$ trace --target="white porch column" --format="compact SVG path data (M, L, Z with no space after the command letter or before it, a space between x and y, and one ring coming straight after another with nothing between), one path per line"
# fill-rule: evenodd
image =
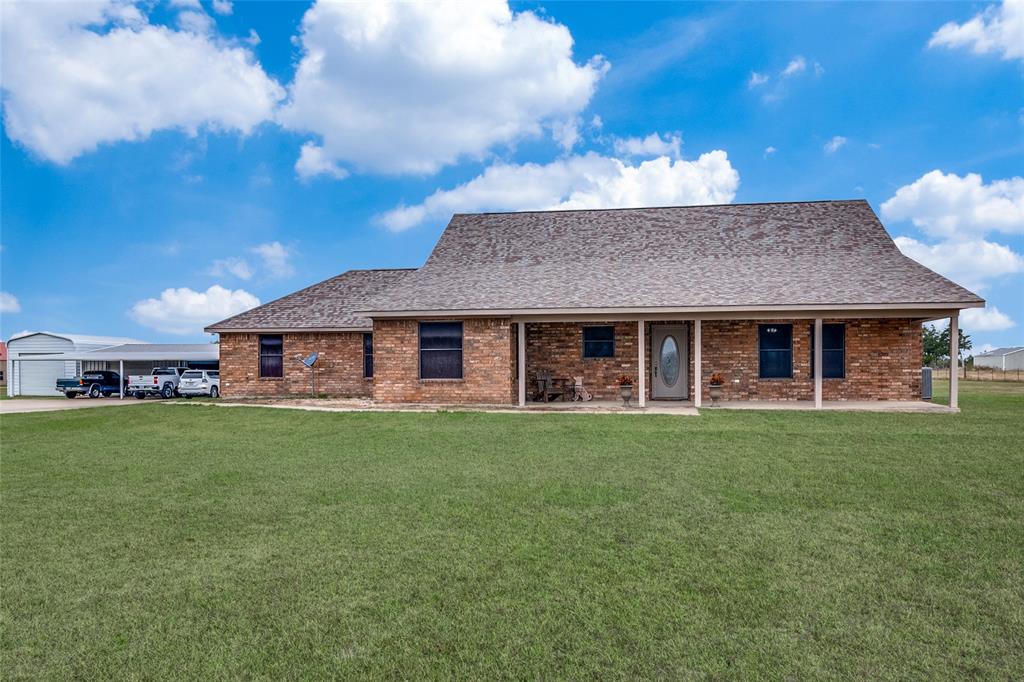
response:
M119 360L119 399L124 399L124 369L123 360Z
M958 364L959 342L958 311L955 311L950 317L950 367L949 390L949 404L951 408L958 408L958 373L959 369Z
M822 388L823 366L823 345L822 338L823 324L821 318L816 318L814 322L814 400L816 409L822 409Z
M642 319L638 321L638 364L639 398L638 403L640 408L644 408L646 404L646 370L645 363L646 357L645 327L645 323Z
M517 356L518 378L518 405L525 408L526 400L526 331L525 322L517 322Z
M694 322L694 370L694 407L701 408L702 400L702 361L701 352L702 348L701 325L701 320L697 318Z

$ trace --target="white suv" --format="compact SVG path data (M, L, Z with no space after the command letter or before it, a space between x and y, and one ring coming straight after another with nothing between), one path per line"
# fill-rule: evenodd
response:
M190 398L194 396L208 396L214 398L219 397L219 370L204 370L192 369L184 372L181 376L178 388L178 393L185 398Z

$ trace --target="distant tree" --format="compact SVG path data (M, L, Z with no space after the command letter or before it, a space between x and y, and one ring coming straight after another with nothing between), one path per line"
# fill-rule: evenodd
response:
M925 366L934 367L942 360L948 357L948 348L949 350L948 335L945 344L942 339L942 334L935 329L932 325L926 324L923 327L923 362Z
M951 364L949 356L950 340L950 330L948 326L940 332L934 326L925 324L923 328L922 336L923 344L923 360L925 365L930 366ZM973 345L970 336L965 334L962 329L958 329L959 343L958 359L963 356L965 351L969 351Z

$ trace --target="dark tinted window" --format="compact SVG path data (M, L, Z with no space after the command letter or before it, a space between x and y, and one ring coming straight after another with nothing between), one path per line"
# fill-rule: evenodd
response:
M759 378L792 378L792 324L776 324L774 325L759 325Z
M259 349L260 377L267 377L272 378L279 377L283 377L283 337L280 335L261 335L259 338Z
M363 374L365 378L373 378L373 354L372 333L363 333Z
M83 374L83 379L91 381L103 381L104 377L103 373L95 372L92 372Z
M822 324L822 332L823 378L845 378L845 325L840 323ZM811 375L813 379L815 369L815 361L814 328L813 323L810 327L811 349Z
M589 326L583 328L583 358L603 358L614 357L614 326Z
M459 322L422 322L419 327L420 345L420 377L424 379L461 379L463 375L462 361L463 357L463 324Z
M216 370L212 371L208 371L207 374L210 378L219 378L219 370Z

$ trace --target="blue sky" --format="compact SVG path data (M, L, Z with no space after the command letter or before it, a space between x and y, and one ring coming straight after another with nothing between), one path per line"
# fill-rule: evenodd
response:
M420 265L453 211L865 198L906 253L985 296L990 308L969 314L962 324L980 346L1024 342L1024 3L625 4L480 2L469 5L363 5L177 0L170 3L3 3L3 129L0 174L0 335L43 329L159 340L203 340L202 325L351 268Z

